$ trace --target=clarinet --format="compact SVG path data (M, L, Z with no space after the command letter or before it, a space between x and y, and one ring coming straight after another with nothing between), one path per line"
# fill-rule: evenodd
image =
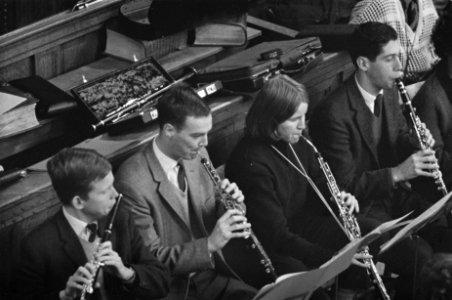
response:
M355 216L348 211L344 202L340 196L341 192L331 171L328 165L312 142L302 135L300 136L311 146L315 153L320 166L327 180L327 185L334 201L338 208L339 215L349 239L352 241L362 237L360 227ZM364 259L364 263L369 267L366 270L374 285L378 289L383 300L390 300L390 297L382 279L372 259L368 258L369 259ZM360 252L366 255L369 255L369 250L367 246Z
M416 113L415 109L412 105L411 101L408 95L403 82L399 77L395 82L397 87L401 95L402 100L404 104L406 114L408 119L413 130L417 138L419 143L422 150L429 148L426 144L426 139L425 130L418 115ZM443 196L447 195L448 193L446 186L443 180L441 171L438 169L433 171L435 174L435 184L437 185L437 189L441 192Z
M227 210L233 209L237 209L242 215L246 215L246 207L243 202L239 203L234 199L220 187L221 183L221 179L217 172L208 159L202 156L201 162L204 167L212 180L214 184L216 189L220 194L220 200ZM251 229L245 229L245 232L249 233L252 241L251 247L257 250L260 256L260 260L259 263L263 266L266 273L272 276L273 280L276 280L277 276L274 268L270 259L264 249L262 245L256 236Z
M93 284L95 284L99 275L100 269L103 264L98 261L94 259L93 258L92 262L94 266L94 275L92 281L91 280L89 284L84 284L83 287L80 298L80 300L84 300L88 299L90 294L92 294L94 290L93 288ZM119 194L117 200L113 209L113 212L110 217L107 228L104 232L104 233L99 244L99 245L109 240L110 240L112 231L113 224L119 207L120 202L122 198L122 194Z

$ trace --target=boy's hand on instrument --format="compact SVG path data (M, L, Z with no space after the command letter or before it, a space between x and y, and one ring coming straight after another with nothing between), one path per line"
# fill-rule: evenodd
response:
M122 280L127 281L131 279L134 275L135 271L132 269L125 266L121 258L116 251L113 250L111 241L107 241L101 244L100 244L98 249L95 255L95 259L106 267L106 271L110 271Z
M64 290L60 291L59 296L61 300L73 299L79 296L85 285L90 285L93 278L95 271L95 267L90 261L83 266L80 266L74 273L73 275L69 277Z

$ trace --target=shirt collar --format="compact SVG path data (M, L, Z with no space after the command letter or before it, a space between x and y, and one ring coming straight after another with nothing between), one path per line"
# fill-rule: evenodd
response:
M358 82L356 74L355 74L354 78L357 85L358 89L363 97L365 102L367 106L371 108L372 112L373 111L374 103L377 96L379 94L383 95L383 89L382 91L381 89L377 95L373 95L365 90Z
M63 206L62 210L65 217L76 234L79 237L83 238L89 234L86 227L88 223L85 222L69 214L64 206Z
M166 175L178 165L178 162L165 154L160 150L156 142L156 137L153 141L153 149L158 161L159 161L165 173Z

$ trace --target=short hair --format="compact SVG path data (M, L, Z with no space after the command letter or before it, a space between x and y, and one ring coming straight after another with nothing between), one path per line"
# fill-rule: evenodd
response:
M388 42L397 40L397 33L394 28L387 24L376 22L368 22L360 24L356 27L351 36L349 42L349 53L354 64L356 67L356 61L358 57L362 56L367 58L371 61L375 61L376 57L382 52L382 49Z
M210 108L191 87L183 83L174 86L167 91L159 100L157 107L158 113L159 114L158 121L161 129L165 125L163 124L170 123L178 129L181 129L185 122L186 118L190 116L195 117L205 117L211 114Z
M265 82L257 96L247 115L246 120L245 134L255 138L271 139L277 126L291 117L296 111L301 103L309 103L308 95L304 86L286 75L277 75Z
M439 18L433 30L432 36L432 40L436 53L440 58L444 59L448 56L452 55L452 40L450 39L450 35L452 31L452 3L450 2L445 10L443 15Z
M112 171L112 167L110 163L106 158L95 151L90 149L74 148L64 148L47 162L47 167L54 189L63 205L70 205L72 199L77 195L85 199L91 190L93 183L106 177Z

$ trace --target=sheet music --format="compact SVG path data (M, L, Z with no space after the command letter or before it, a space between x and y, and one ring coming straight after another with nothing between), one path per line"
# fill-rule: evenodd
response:
M442 211L446 206L450 199L452 194L452 192L442 198L421 214L416 218L410 221L408 225L400 230L394 237L385 243L380 247L380 254L386 251L396 243L402 239L410 235L415 232L428 223L434 221L436 218Z

